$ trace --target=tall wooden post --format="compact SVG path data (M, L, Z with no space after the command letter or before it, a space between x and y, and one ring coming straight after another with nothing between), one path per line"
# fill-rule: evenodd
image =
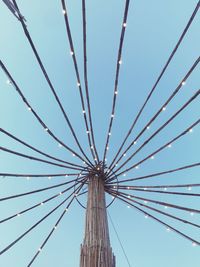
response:
M86 214L85 234L84 241L81 247L80 267L115 267L115 258L112 252L112 249L110 245L109 233L107 216L106 207L104 185L104 180L100 177L92 176L89 178L88 191L88 196Z

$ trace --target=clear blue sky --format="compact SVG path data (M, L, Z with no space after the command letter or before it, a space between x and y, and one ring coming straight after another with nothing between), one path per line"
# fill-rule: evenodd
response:
M119 82L119 91L107 162L111 161L138 111L168 58L196 5L198 0L143 1L131 1L123 50ZM102 157L110 117L118 47L125 1L89 1L87 3L88 72L91 105L96 142L99 153ZM73 65L66 33L60 1L24 1L18 0L18 4L27 21L28 28L44 64L85 151L90 155ZM164 227L132 209L128 209L123 203L115 201L109 210L132 267L199 267L200 257L200 247L193 247L191 243L172 232L168 233ZM1 0L0 5L0 58L4 62L31 104L46 123L66 144L78 151L61 113L39 68L20 24ZM12 86L7 84L5 74L0 70L0 127L44 151L69 161L80 163L46 133L28 110ZM56 231L33 265L37 267L75 267L79 265L79 252L84 230L84 210L74 202ZM170 95L200 54L200 39L199 34L200 16L199 12L154 94L139 121L129 141L131 141ZM200 127L198 125L191 134L186 135L174 144L171 149L166 149L140 166L138 170L134 170L127 174L127 178L167 170L199 161L200 141ZM0 267L25 267L38 249L55 223L63 208L59 210L7 252L0 256ZM200 117L200 102L198 98L131 161L135 163L185 129ZM0 251L24 231L43 216L61 200L56 199L47 204L19 217L0 225ZM200 88L200 67L198 66L179 93L138 142L140 144L164 122ZM14 156L0 151L0 172L29 173L56 173L66 171L58 167L32 161ZM0 178L0 197L28 191L62 182L69 178L62 177L49 180L45 178L28 180L24 178ZM82 83L83 85L83 58L81 1L67 1L70 23ZM0 220L41 201L59 192L60 188L35 195L0 203ZM199 168L142 181L136 184L153 184L199 183ZM144 194L136 194L191 207L200 208L199 198L176 197ZM40 156L0 133L0 144L5 147L35 156ZM117 267L128 266L111 225L110 230L112 246L117 259ZM164 219L169 223L200 241L200 231L196 229L172 220ZM168 209L172 214L181 216L198 224L200 220L198 213L191 217L190 213L178 212ZM199 192L194 187L191 192ZM187 192L185 188L180 192Z

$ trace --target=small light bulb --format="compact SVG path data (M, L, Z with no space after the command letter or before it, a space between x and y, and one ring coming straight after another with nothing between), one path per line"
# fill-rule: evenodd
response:
M64 193L60 192L59 195L62 195Z
M19 213L16 215L19 217L22 215Z
M109 132L108 135L111 136L111 132Z
M190 212L190 215L193 216L195 214L192 212Z
M148 215L145 215L145 219L149 218L148 217Z
M137 141L134 141L133 144L136 145L137 143Z
M30 180L30 177L28 176L25 178L28 180Z
M124 153L123 155L125 158L126 154L126 153Z
M111 114L111 117L114 118L114 114Z
M65 212L68 212L68 209L66 207Z
M105 158L105 161L107 161L107 158Z
M40 248L38 250L40 253L42 249Z
M126 173L124 173L123 175L125 178L126 174Z
M194 247L198 245L197 244L196 242L192 242L192 246Z
M192 133L193 131L192 127L190 130L189 128L189 133Z
M168 207L166 206L163 208L168 209Z
M77 86L80 87L80 82L77 82Z
M59 143L58 146L59 147L61 148L63 145Z
M50 176L48 177L49 181L52 177Z
M182 84L183 87L186 83L186 81L182 81L181 85Z
M91 132L88 130L85 132L88 134Z
M109 150L109 147L107 145L106 149Z
M167 188L165 186L164 191L167 191Z
M147 126L147 130L151 129L150 128L150 126Z
M147 204L148 204L148 201L145 200L144 203Z
M170 232L170 228L168 226L166 229L167 232Z
M54 226L55 231L57 228L57 226Z
M130 189L129 185L127 188L128 189Z
M162 111L165 111L166 109L166 107L164 107L163 106Z
M139 169L139 165L138 164L135 168L135 169Z
M9 79L5 82L9 85L11 85L12 84L10 80Z
M27 110L28 108L28 111L30 111L32 110L31 107L28 106Z
M117 167L118 165L116 162L115 166Z
M44 205L43 201L42 203L41 201L40 205Z
M73 152L72 156L75 157L75 154Z
M84 114L87 112L84 110L81 112Z
M119 94L118 93L117 89L116 91L115 89L115 95Z
M168 148L171 148L172 146L172 144L167 145Z
M193 189L189 186L188 189L190 191Z
M121 65L122 64L122 60L120 59L118 63Z
M43 129L46 131L50 130L46 127L46 128Z
M91 145L91 149L94 149L93 145L92 147Z
M69 54L74 55L74 52L72 51L69 52L71 53Z
M129 204L127 207L128 208L130 208Z
M151 159L154 159L156 157L152 156L151 155Z
M127 23L125 21L123 24L124 29L127 25Z
M66 14L66 10L63 9L62 12L64 14Z

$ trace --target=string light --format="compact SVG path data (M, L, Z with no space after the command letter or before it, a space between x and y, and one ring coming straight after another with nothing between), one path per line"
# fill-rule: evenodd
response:
M60 192L59 195L62 195L64 193Z
M42 249L40 248L38 250L40 253Z
M85 132L88 134L91 132L88 130Z
M22 215L19 213L16 215L19 217Z
M168 209L168 207L166 206L163 208Z
M47 127L43 129L46 131L46 133L49 129Z
M126 153L124 153L123 155L125 158L126 154Z
M80 87L80 82L77 82L77 86Z
M75 157L75 154L73 152L72 156Z
M192 188L189 186L188 189L190 192Z
M148 215L145 215L145 219L149 218L148 217Z
M171 148L172 146L172 144L167 145L168 148Z
M71 56L75 55L74 54L74 52L72 51L70 51Z
M182 84L183 87L186 83L186 81L182 81L181 85Z
M44 205L43 201L42 203L41 201L40 205Z
M139 169L139 165L138 164L135 168L135 169Z
M105 158L105 161L107 161L107 158Z
M125 178L126 174L126 173L124 173L123 175Z
M6 81L7 85L11 85L12 84L10 80L9 79Z
M151 155L151 159L154 159L156 157L152 156Z
M120 59L118 63L121 65L122 64L122 60Z
M66 207L65 212L68 212L68 209Z
M167 191L167 188L166 187L162 190Z
M30 180L30 177L28 176L25 178L28 180Z
M137 143L137 141L134 141L133 144L136 145Z
M150 128L150 126L147 126L147 130L151 129Z
M116 162L115 166L117 167L118 165Z
M125 21L123 24L124 29L127 25L127 23Z
M193 131L192 127L190 130L189 128L189 133L192 133Z
M91 149L94 149L93 145L92 147L91 145Z
M87 112L84 110L81 112L84 114Z
M193 216L195 214L192 212L190 212L190 215Z
M109 147L107 145L106 149L109 150Z
M66 10L63 9L62 12L64 14L66 14Z
M192 246L194 247L198 245L197 244L196 242L192 242Z
M57 228L56 224L54 227L55 231Z
M129 204L127 207L128 208L130 208Z
M111 132L109 132L108 135L111 136Z
M27 108L29 112L30 111L32 110L31 107L28 106Z
M59 143L58 146L58 147L62 148L60 147L63 147L63 145Z
M111 114L111 118L114 118L114 114Z
M168 226L166 229L167 232L170 232L170 228Z
M166 109L166 107L164 107L163 106L162 111L165 111Z
M51 177L50 175L48 178L49 180L53 178Z

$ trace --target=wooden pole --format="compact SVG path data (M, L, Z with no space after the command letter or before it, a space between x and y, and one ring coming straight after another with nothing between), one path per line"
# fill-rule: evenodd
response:
M88 191L88 196L86 214L85 231L85 235L83 243L81 246L80 267L115 267L115 257L113 254L112 249L110 245L109 233L107 216L106 207L104 185L104 179L100 176L94 176L94 175L89 178Z

